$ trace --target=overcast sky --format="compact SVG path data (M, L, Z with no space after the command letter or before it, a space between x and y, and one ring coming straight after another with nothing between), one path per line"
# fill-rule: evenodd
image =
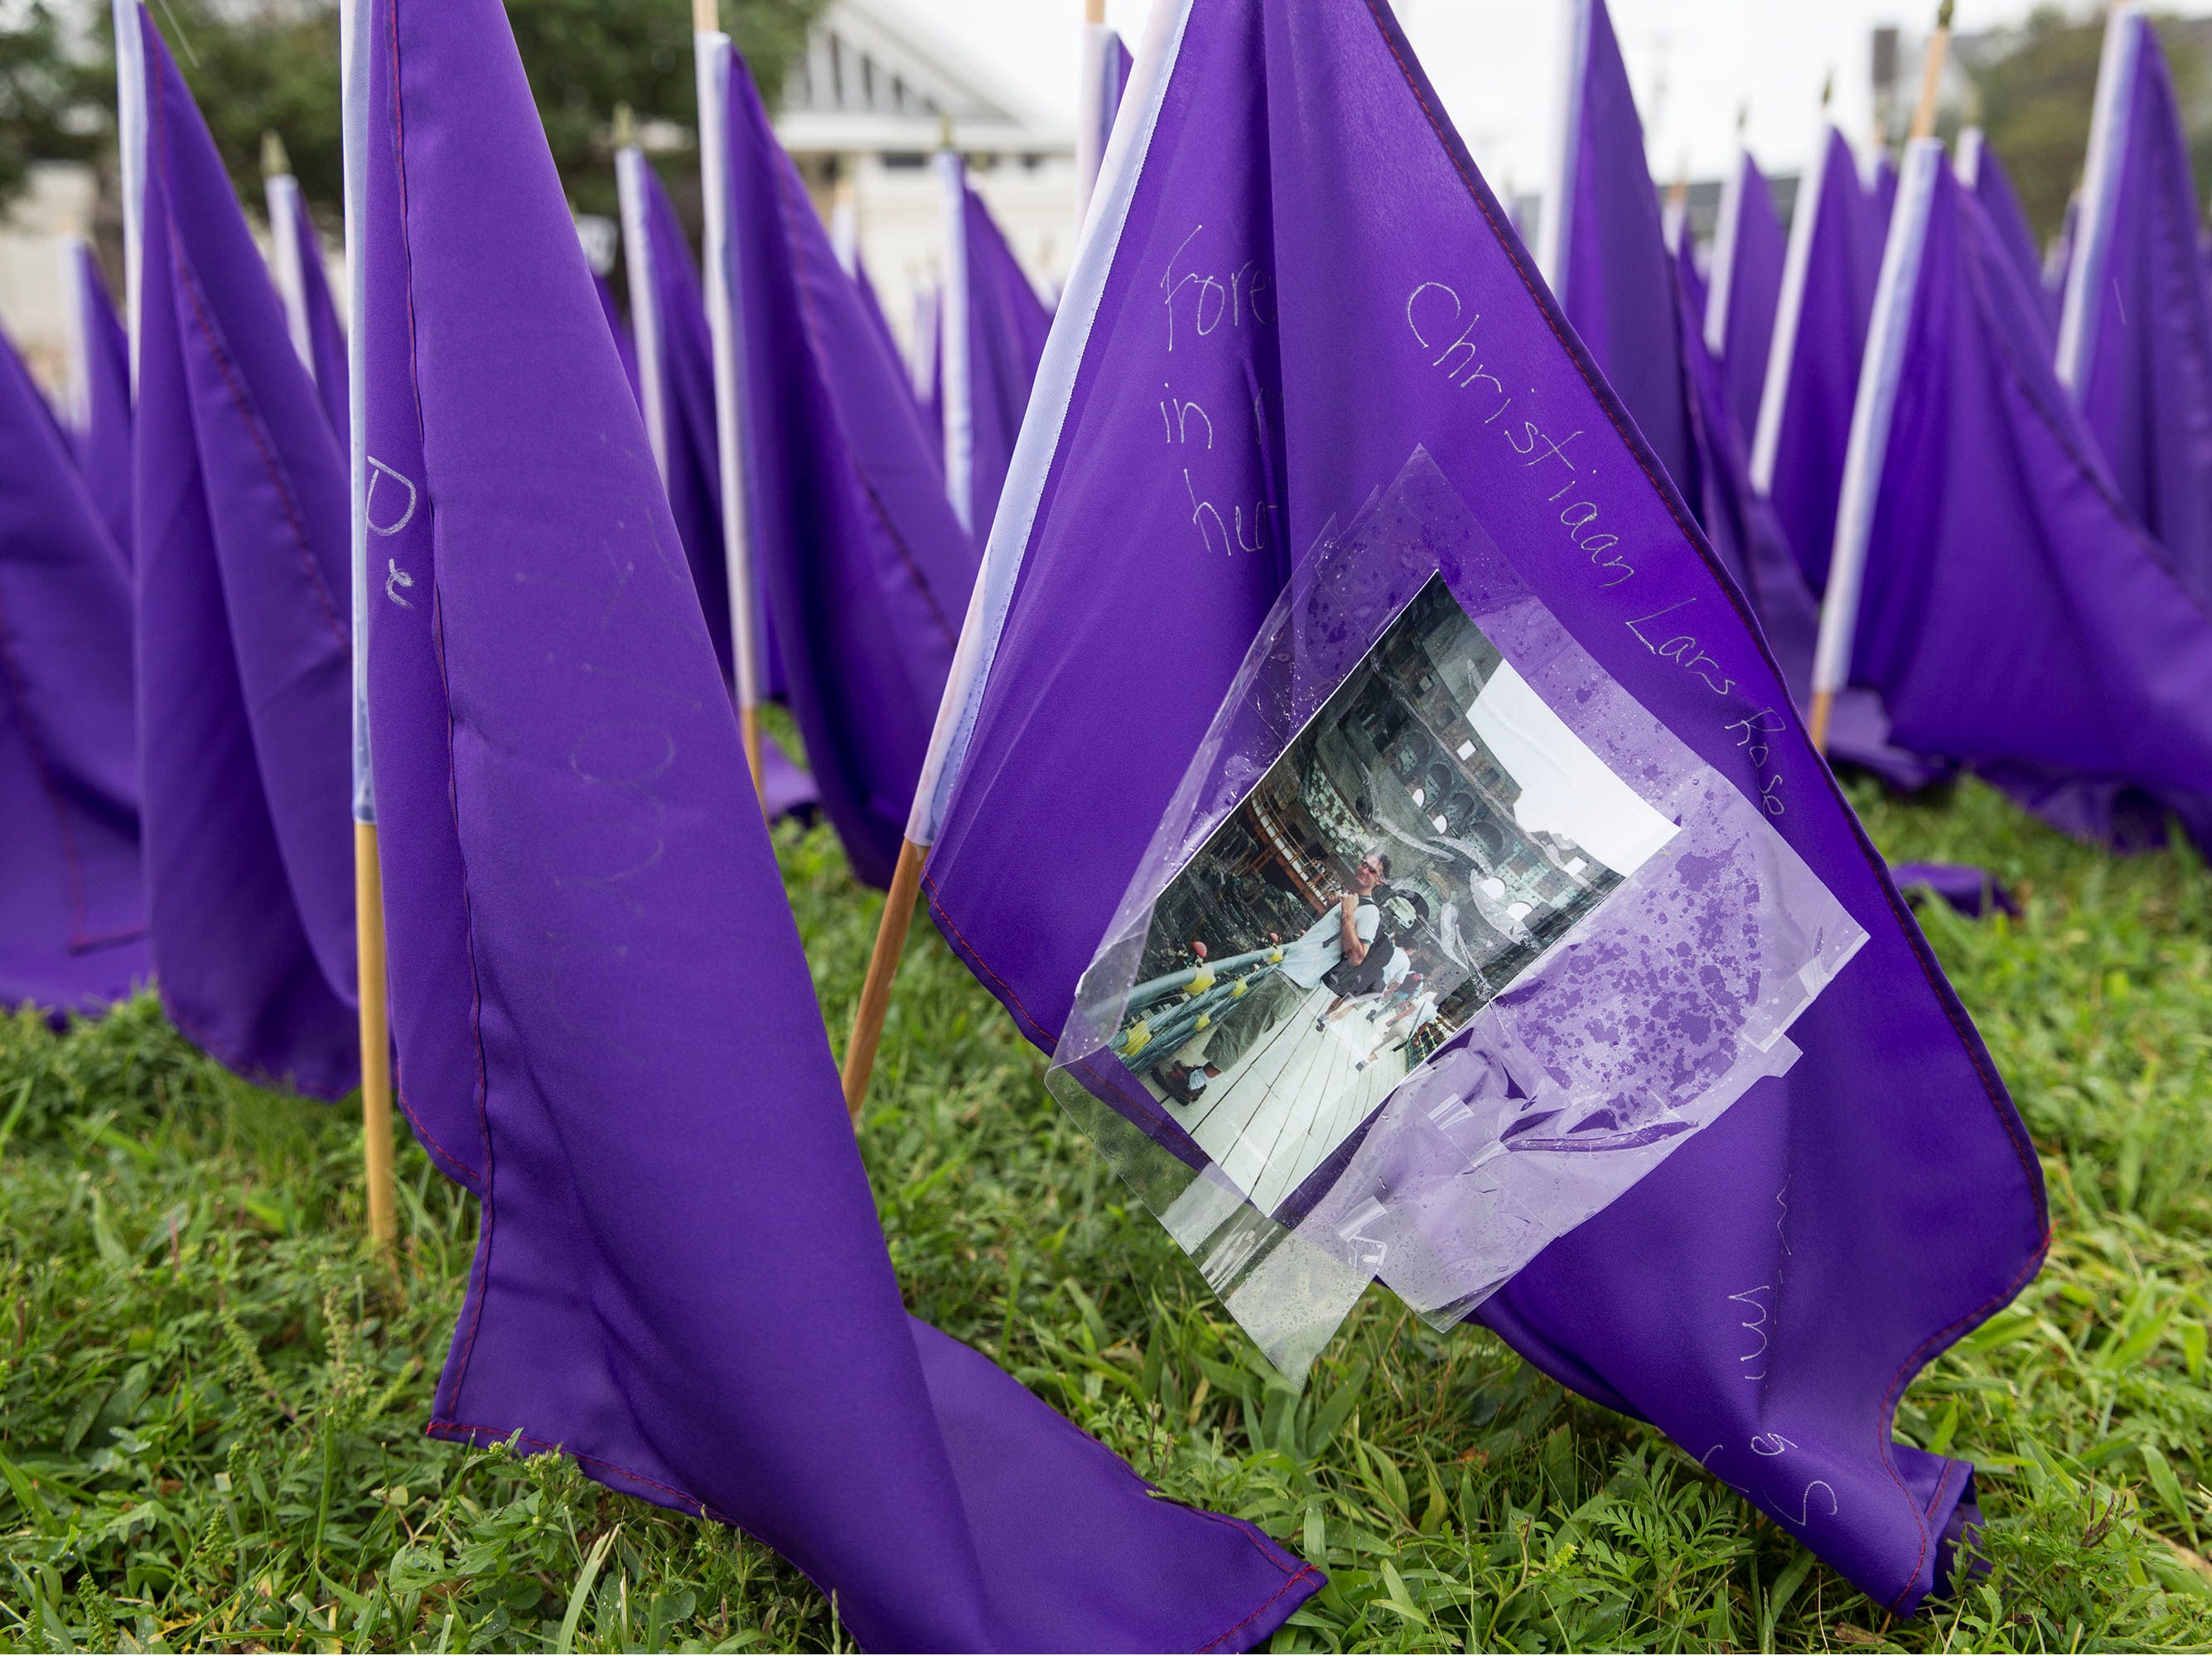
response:
M1794 171L1809 154L1823 79L1835 72L1837 122L1856 137L1870 125L1869 33L1876 24L1898 23L1916 40L1933 20L1933 0L1609 0L1644 118L1654 173L1669 177L1685 159L1696 176L1714 176L1731 155L1737 108L1748 103L1747 141L1768 171ZM1532 192L1545 187L1547 140L1558 94L1565 0L1394 0L1395 9L1473 155L1495 187ZM970 52L1041 113L1072 121L1082 0L882 0L910 11ZM1960 29L1980 29L2021 20L2034 0L1962 0L1956 11ZM1109 20L1134 46L1149 0L1108 0ZM2096 0L2070 0L2069 11L2088 10Z

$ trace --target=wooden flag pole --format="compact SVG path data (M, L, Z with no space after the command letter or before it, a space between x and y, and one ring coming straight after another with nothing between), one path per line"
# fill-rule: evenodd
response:
M1909 136L1912 141L1933 136L1936 116L1937 91L1953 30L1954 0L1941 0L1936 27L1924 56L1919 96ZM1808 735L1815 751L1826 756L1837 691L1836 688L1815 687L1808 723Z
M392 1079L388 1028L386 935L377 831L374 822L355 822L357 974L362 1067L362 1125L369 1234L378 1248L389 1247L396 1239L397 1223L392 1122Z
M341 0L342 112L345 153L343 201L349 304L348 392L349 419L349 597L352 640L351 758L358 1006L365 1193L370 1239L378 1250L389 1250L396 1240L397 1218L392 1114L392 1044L387 1000L386 936L369 749L367 663L368 616L367 282L363 239L367 184L360 149L368 133L368 0Z
M1103 26L1106 20L1106 11L1105 0L1085 0L1085 21L1087 25Z
M1921 87L1909 137L1915 140L1934 136L1938 88L1951 39L1954 0L1941 0L1936 26L1924 55Z
M866 1097L895 981L918 898L926 848L909 838L902 841L879 923L842 1071L842 1083L849 1115L857 1123Z

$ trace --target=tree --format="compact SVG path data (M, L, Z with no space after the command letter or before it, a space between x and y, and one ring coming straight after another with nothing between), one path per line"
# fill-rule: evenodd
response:
M2101 7L2077 19L2054 5L2045 5L2019 27L1998 32L1977 73L1982 118L1988 140L2006 166L2034 231L2045 239L2056 234L2082 173L2104 33ZM2207 107L2212 75L2197 30L2163 15L2154 20L2169 62L2188 131L2193 168L2201 182L2212 161L2212 108Z
M244 198L258 202L261 135L272 130L283 140L307 200L335 227L342 190L337 0L156 0L155 11ZM690 130L695 110L690 15L684 0L507 0L507 10L556 162L579 211L612 213L611 121L617 102ZM23 185L28 164L40 159L97 159L113 177L113 68L105 0L0 0L0 207ZM765 88L777 88L824 0L721 0L724 21Z

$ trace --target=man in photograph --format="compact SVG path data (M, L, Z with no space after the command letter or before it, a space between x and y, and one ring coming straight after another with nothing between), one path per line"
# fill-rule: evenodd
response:
M1184 1043L1155 1073L1170 1095L1184 1103L1194 1102L1212 1081L1236 1063L1321 985L1328 974L1343 961L1361 962L1382 927L1382 913L1374 895L1389 877L1390 866L1387 854L1376 850L1364 856L1352 871L1350 885L1288 946L1273 970L1264 974L1231 1014Z

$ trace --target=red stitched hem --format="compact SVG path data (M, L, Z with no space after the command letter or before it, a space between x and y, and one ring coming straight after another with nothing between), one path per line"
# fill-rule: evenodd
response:
M395 1086L395 1095L412 1129L426 1145L444 1160L481 1183L481 1173L456 1154L447 1149L423 1124L422 1118L408 1099L404 1089Z
M1309 1577L1320 1578L1321 1573L1317 1568L1309 1563L1285 1580L1270 1597L1243 1618L1198 1648L1201 1652L1211 1652L1220 1648L1230 1641L1243 1629L1261 1617L1274 1604Z

